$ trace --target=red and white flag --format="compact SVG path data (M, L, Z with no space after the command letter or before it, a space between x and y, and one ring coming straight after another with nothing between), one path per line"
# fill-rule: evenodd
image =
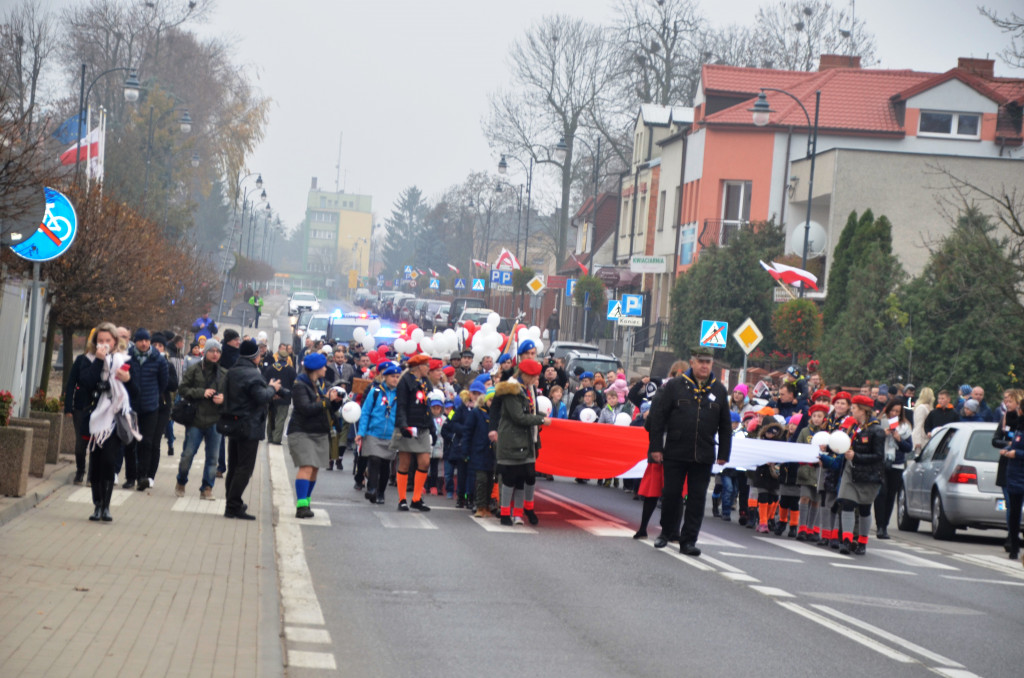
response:
M81 141L80 151L77 155L81 161L100 156L100 146L102 130L98 127L88 133ZM60 161L62 165L68 165L75 164L76 160L76 152L79 148L79 144L75 143L60 155Z
M487 262L476 259L471 259L472 263L477 267L484 268L488 268L488 266Z
M439 277L439 276L438 272L437 272L431 268L428 268L431 277L435 278Z
M457 274L457 275L460 274L460 270L452 264L448 263L447 266L450 270Z
M510 251L503 247L495 264L495 268L501 269L504 266L516 270L521 270L521 266L518 260Z
M570 254L573 260L582 271L583 275L589 275L589 271L587 267L577 258L575 254Z
M761 266L776 280L795 287L801 287L805 286L816 291L818 290L817 277L805 270L774 262L770 264L760 261Z

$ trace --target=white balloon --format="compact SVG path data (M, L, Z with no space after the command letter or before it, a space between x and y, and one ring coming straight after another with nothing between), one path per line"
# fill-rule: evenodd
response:
M420 342L421 347L425 353L432 354L434 347L435 349L433 340L429 337L424 337Z
M534 340L536 347L538 357L544 355L544 341L539 338Z
M353 332L353 339L358 342L362 342L365 337L366 337L367 333L365 327L357 327Z
M343 406L341 411L343 420L349 423L358 422L361 416L361 408L359 404L354 401L350 401Z
M631 416L626 412L621 412L616 415L614 421L614 425L619 426L628 426L631 424L632 420Z
M500 315L496 312L491 312L487 317L485 326L489 327L496 330L500 322Z
M829 432L825 431L819 431L813 435L810 444L816 447L826 446L829 444L830 436Z
M540 395L537 399L537 406L538 412L546 416L550 414L552 410L553 405L550 399L546 396Z
M518 343L522 343L530 338L528 328L524 327L521 327L516 334L516 338Z
M363 340L363 346L366 351L374 350L375 346L375 342L373 336L367 335Z
M838 454L843 454L851 448L851 440L848 434L842 431L835 431L830 434L829 441L829 448Z
M447 328L443 333L443 334L449 342L454 342L457 338L455 330L451 328Z
M542 333L541 338L545 340L549 339L549 331L545 328Z
M379 319L372 319L368 325L367 330L370 334L375 335L378 333L381 328L381 324Z
M460 327L456 336L458 342L462 342L464 343L467 339L469 335L469 331L464 327L461 328Z
M590 409L583 409L580 414L580 420L586 423L592 423L596 421L598 417L597 413Z
M531 326L528 331L529 336L535 340L540 339L541 335L541 329L537 326Z
M420 328L415 328L410 335L410 339L418 344L424 337L424 331Z

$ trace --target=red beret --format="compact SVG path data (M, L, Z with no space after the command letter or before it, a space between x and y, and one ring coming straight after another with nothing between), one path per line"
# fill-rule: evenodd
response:
M429 363L431 359L425 354L417 354L410 357L406 364L410 367L414 367L422 364Z
M863 406L869 408L873 410L875 403L870 397L861 395L857 395L852 398L852 404Z
M430 370L437 370L442 369L444 363L439 359L429 359L428 365Z
M828 405L822 404L814 404L809 409L809 415L812 415L816 412L821 412L827 415L830 409Z
M532 359L527 359L520 361L518 365L521 372L531 376L536 376L540 374L542 369L540 362Z
M443 368L443 372L446 376L450 377L454 376L456 369L450 365ZM433 367L430 368L433 369Z
M812 402L816 401L820 398L823 398L831 400L832 394L826 389L819 389L813 393L812 398L811 397Z
M850 403L852 398L849 392L843 391L839 391L832 399L833 404L839 400L845 400Z

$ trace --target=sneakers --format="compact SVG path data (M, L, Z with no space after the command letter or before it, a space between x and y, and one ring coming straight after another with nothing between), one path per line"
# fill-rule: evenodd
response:
M178 497L185 497L185 486L179 483L176 483L175 488L175 495Z
M514 516L512 521L514 526L520 526L524 525L524 522L521 516Z
M215 497L214 499L212 488L206 488L201 490L200 497L201 500L214 501Z
M534 510L530 509L524 509L524 513L526 517L531 525L538 525L539 520Z
M486 518L491 516L490 512L485 509L481 508L476 510L473 516L475 518Z
M769 533L770 531L768 525L764 524L759 524L756 528L756 532L759 533Z
M429 512L431 509L421 500L417 501L413 501L409 506L413 509L422 512Z
M356 481L354 485L354 489L358 491L360 491L364 490L364 483Z
M309 506L302 506L301 507L297 507L295 517L299 519L306 519L314 517L314 513Z
M866 555L866 543L859 542L853 547L851 552L855 555Z
M83 485L84 481L85 472L81 470L77 470L75 474L73 484L78 486Z
M409 511L409 506L406 500L402 499L403 500L400 500L397 507L398 511Z

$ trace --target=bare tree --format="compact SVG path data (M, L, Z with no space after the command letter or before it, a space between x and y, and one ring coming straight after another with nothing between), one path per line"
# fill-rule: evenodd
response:
M875 63L875 38L866 28L863 21L855 18L845 9L838 9L828 0L775 0L758 10L754 30L758 42L753 54L759 62L772 62L772 67L789 70L811 71L816 69L820 54L842 54L861 57L861 63L866 66Z
M2 84L9 92L15 107L12 112L22 121L23 131L27 134L31 132L35 118L35 112L39 99L39 89L44 76L51 64L51 59L57 48L56 31L53 16L39 8L38 0L24 0L5 14L0 29L0 77Z
M576 134L601 97L610 94L617 84L619 70L613 44L605 38L600 27L578 18L557 15L544 18L533 26L513 46L510 53L512 84L510 89L492 95L490 119L485 123L485 134L495 151L519 154L527 163L531 158L535 164L554 164L561 169L561 212L556 243L556 255L560 261L565 256L574 144ZM567 146L564 162L556 162L554 149L561 138Z
M1001 16L994 10L982 6L978 8L981 14L991 20L993 24L1003 32L1010 35L1010 44L998 53L1006 63L1015 68L1024 68L1024 15L1018 15L1015 11L1005 16Z

